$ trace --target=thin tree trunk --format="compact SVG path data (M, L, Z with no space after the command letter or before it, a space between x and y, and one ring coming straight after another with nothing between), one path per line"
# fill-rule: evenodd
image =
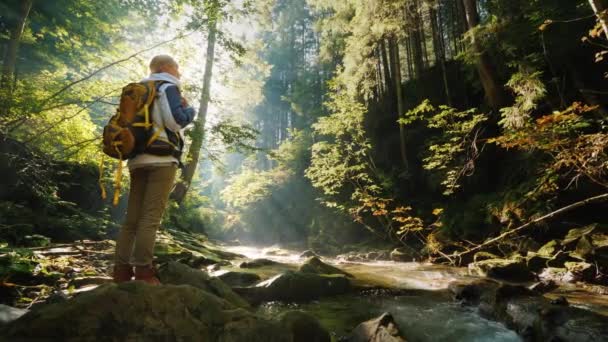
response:
M467 30L468 25L467 20L466 12L464 7L462 1L454 1L455 5L455 27L456 33L454 38L456 46L456 55L464 50L464 42L461 40L462 36Z
M192 143L189 149L186 163L181 176L181 181L177 183L175 188L170 197L178 203L181 203L185 197L190 187L193 177L198 165L201 150L204 140L205 127L208 108L215 51L217 23L214 19L209 25L209 30L205 66L205 70L203 78L203 86L201 95L197 121L196 121L192 139Z
M412 81L415 77L412 62L413 62L413 58L411 46L411 41L409 38L410 33L408 33L408 35L407 39L405 39L407 63L408 77Z
M424 68L428 68L430 65L427 47L426 40L426 36L425 23L424 19L421 14L422 13L420 5L418 0L415 1L416 11L416 16L418 19L418 31L420 32L420 36L423 54Z
M440 67L442 74L444 88L446 100L448 105L452 106L447 75L445 60L445 51L443 47L442 40L439 32L440 28L440 24L436 10L431 6L429 6L429 14L433 36L434 48L436 58L436 62Z
M471 44L475 52L478 56L476 65L482 86L484 90L487 102L495 111L506 105L506 95L503 88L499 82L493 67L488 56L483 52L479 43L475 38L473 34L471 40ZM476 5L476 0L462 0L464 7L469 30L474 29L479 23L479 18Z
M608 5L605 0L588 0L597 17L601 25L604 32L604 34L608 39Z
M394 71L393 75L394 85L396 93L397 103L397 119L400 119L404 113L404 108L403 93L401 81L401 72L399 52L399 46L395 38L391 38L389 41L389 49L391 58L391 62L392 70ZM400 146L401 158L404 168L407 170L408 166L406 148L406 144L404 126L401 124L399 124L400 136Z
M375 92L376 92L375 96L376 100L379 100L381 95L383 92L383 87L384 85L382 77L381 62L381 58L380 54L379 49L377 46L375 50L374 48L374 53L377 60L376 67L376 85Z
M0 112L3 116L7 115L10 110L10 100L14 89L13 85L13 81L16 68L17 56L20 43L25 27L26 21L29 15L32 5L32 0L23 0L20 5L17 19L15 25L11 30L10 35L10 39L7 45L5 57L3 61L2 72L0 79L0 91L2 91L2 100Z
M385 40L381 38L380 47L380 51L381 53L384 72L384 77L386 93L391 93L392 85L392 80L393 76L390 69L389 62L386 51L386 47Z
M412 29L410 37L411 37L411 45L413 57L415 76L416 78L420 78L422 76L424 68L423 51L423 47L421 33L421 27L420 16L418 10L418 2L415 0L409 3L406 14L411 15L413 29Z

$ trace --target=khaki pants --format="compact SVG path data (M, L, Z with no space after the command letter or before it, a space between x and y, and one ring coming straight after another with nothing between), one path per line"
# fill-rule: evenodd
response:
M116 264L132 264L138 266L152 265L156 233L160 225L170 192L173 186L177 167L171 164L170 166L150 166L138 168L130 171L131 181L126 220L121 229L116 244Z

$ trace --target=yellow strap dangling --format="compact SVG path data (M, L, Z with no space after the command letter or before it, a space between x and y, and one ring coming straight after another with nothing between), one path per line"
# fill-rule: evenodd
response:
M119 200L120 196L121 184L122 172L123 164L122 157L122 153L118 147L119 144L115 144L114 146L119 158L118 167L115 175L114 188L113 205L117 207Z
M99 179L98 183L101 191L101 197L104 201L107 197L107 195L103 180L104 165L104 161L105 157L106 156L102 155L99 166Z

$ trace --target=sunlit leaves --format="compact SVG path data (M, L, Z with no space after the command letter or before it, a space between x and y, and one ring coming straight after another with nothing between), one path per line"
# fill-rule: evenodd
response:
M464 176L470 175L474 169L474 161L479 155L479 150L477 146L477 141L481 126L488 118L483 114L479 114L473 109L462 111L443 105L436 107L431 104L429 100L425 100L420 105L409 111L398 122L407 126L417 121L424 121L427 127L441 131L440 133L429 140L427 152L423 159L423 168L440 173L443 178L441 183L445 189L444 194L449 195L460 187L459 180Z
M538 102L542 100L546 94L546 89L540 78L542 73L522 68L523 69L513 75L507 84L517 96L514 106L501 108L502 120L498 123L507 129L517 129L522 127L529 123L531 113L536 107Z

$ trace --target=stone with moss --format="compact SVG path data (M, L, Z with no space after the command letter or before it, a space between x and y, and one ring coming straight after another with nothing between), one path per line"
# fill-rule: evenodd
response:
M469 264L468 267L469 273L473 275L482 276L510 281L528 281L535 278L534 274L529 270L523 258L516 258L514 259L489 259Z
M225 300L238 307L248 307L249 305L246 301L237 294L226 284L218 278L210 277L207 273L202 271L177 262L169 262L160 266L158 270L159 279L163 284L184 285L190 285L222 298Z
M263 319L254 314L202 289L187 285L172 285L152 286L142 282L128 282L119 285L113 284L106 284L63 303L52 304L30 312L6 326L0 336L6 341L27 340L101 340L132 341L159 340L235 341L251 342L260 341L291 341L290 332L278 322Z

